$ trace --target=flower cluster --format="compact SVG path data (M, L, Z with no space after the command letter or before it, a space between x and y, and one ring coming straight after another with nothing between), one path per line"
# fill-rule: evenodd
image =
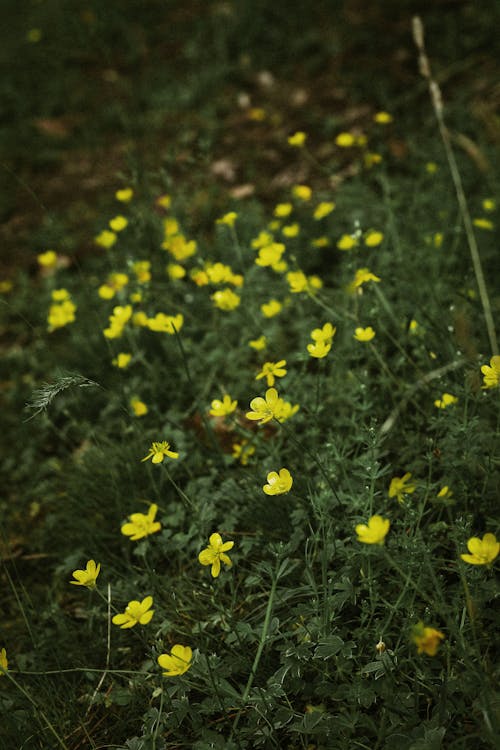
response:
M55 330L65 326L75 321L76 306L72 300L69 292L65 289L57 289L52 292L52 303L49 308L48 317L48 329L50 333Z
M311 332L311 337L313 342L307 345L307 350L311 357L320 359L325 357L331 349L333 338L336 332L336 328L331 323L327 322L320 328L313 329Z

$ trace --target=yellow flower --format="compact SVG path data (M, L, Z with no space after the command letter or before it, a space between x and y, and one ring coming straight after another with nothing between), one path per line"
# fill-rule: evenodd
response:
M85 570L80 569L73 571L72 575L77 580L69 582L74 585L84 586L91 589L96 587L96 580L99 574L101 566L100 563L96 565L95 561L92 559L87 562Z
M318 221L330 214L335 208L335 202L322 202L318 204L313 213L313 218Z
M458 402L458 398L448 393L443 393L440 399L434 400L434 406L441 409L446 409L448 406L456 404Z
M388 124L392 122L393 120L393 116L388 113L384 111L380 111L375 114L373 118L376 123L381 124Z
M213 533L209 539L209 546L200 552L198 556L199 561L203 566L211 565L211 575L215 578L219 576L222 562L230 568L232 563L226 552L233 548L235 542L231 541L223 543L221 536L217 533Z
M417 653L420 654L424 653L430 656L434 656L436 653L441 641L445 638L443 633L434 628L424 626L424 623L421 621L413 627L412 639L417 648Z
M151 504L147 514L139 513L141 512L130 514L130 521L122 525L121 529L121 533L129 537L133 541L141 539L151 534L158 532L161 528L161 523L155 520L156 515L158 508L157 504Z
M267 483L263 487L264 493L268 495L277 495L287 493L291 489L293 481L291 474L286 468L281 468L279 472L272 471L267 474Z
M147 319L147 327L151 330L157 332L163 332L173 336L180 331L183 325L184 319L182 314L180 313L174 316L165 314L160 312L156 314L154 318Z
M179 234L168 238L162 243L161 247L169 252L173 256L176 261L182 261L197 253L197 244L195 240L188 241L183 235Z
M219 224L226 225L230 227L234 227L235 222L238 216L237 212L231 211L216 220L216 223Z
M303 131L297 131L292 135L288 137L288 144L293 147L297 147L299 148L304 146L307 136Z
M384 234L379 231L371 230L365 234L364 238L364 242L365 246L370 247L375 247L381 244L384 238Z
M260 248L258 256L255 260L255 264L262 267L274 266L280 262L282 255L285 251L285 244L273 242Z
M128 220L123 216L120 215L115 217L109 221L109 226L113 232L119 232L125 229L128 224Z
M136 417L140 417L146 415L148 412L148 406L137 397L133 397L130 401L130 405Z
M352 134L345 132L341 132L336 136L335 141L336 145L342 148L346 148L351 147L355 145L356 139Z
M7 294L11 292L13 288L13 284L12 281L8 280L0 280L0 293L5 294Z
M325 358L331 349L331 344L324 341L317 341L307 345L307 350L310 356L314 358Z
M449 501L453 497L453 493L449 486L446 485L441 488L437 494L436 499Z
M311 245L316 248L320 248L327 247L330 245L330 241L328 237L323 236L314 239L311 241Z
M275 217L280 218L284 218L288 217L291 213L293 209L293 205L290 203L280 203L275 206L273 213ZM253 242L252 245L253 247Z
M285 237L292 238L298 236L300 229L300 225L297 223L292 223L294 224L287 225L282 228L282 233Z
M102 332L104 336L111 339L120 337L126 324L130 319L132 315L132 305L127 305L125 306L116 306L113 310L113 312L109 319L109 327Z
M112 619L113 624L119 625L123 629L131 628L137 624L145 625L149 623L154 613L151 609L153 602L153 597L147 596L140 602L136 600L130 601L126 607L125 612L115 615Z
M485 533L482 539L475 537L470 538L467 543L468 550L472 554L461 554L461 559L470 564L477 565L490 565L496 558L500 551L500 542L498 542L494 534L490 533Z
M488 212L494 211L496 208L496 202L492 199L484 199L482 202L482 209Z
M117 235L113 231L107 230L102 230L95 238L95 243L103 248L108 249L112 247L116 243L117 239Z
M66 301L70 299L70 294L67 289L63 288L57 289L52 291L51 296L52 300L57 302L61 302Z
M261 370L255 378L257 380L261 379L265 377L267 381L267 386L273 386L275 382L275 377L282 377L286 375L287 371L285 368L286 360L281 360L275 363L273 362L268 362L264 363Z
M494 225L492 221L488 219L484 218L477 218L473 220L473 222L474 226L478 227L478 228L486 230L491 231L494 229Z
M358 245L358 238L354 235L343 234L337 242L336 247L340 250L347 251L352 249Z
M279 398L276 388L269 388L266 392L265 397L256 397L250 401L250 407L251 411L246 413L246 417L253 421L260 421L261 425L276 417L276 414L281 407L282 399Z
M369 326L365 328L359 327L355 328L354 338L361 342L367 342L373 339L376 335L374 329Z
M170 444L165 441L161 442L153 442L147 456L142 459L141 458L141 462L147 461L151 458L153 464L157 464L162 462L165 457L169 457L173 459L177 459L180 455L176 452L170 450Z
M255 452L255 447L248 445L248 441L244 439L241 443L234 443L232 446L232 458L238 460L244 466L248 464L250 458Z
M150 271L151 265L150 261L135 261L132 267L135 274L139 283L141 284L149 282L151 279L151 273Z
M226 289L216 291L216 292L210 296L214 304L218 309L225 311L231 311L238 307L241 300L239 296L229 288L224 288Z
M171 202L171 197L167 194L163 194L156 199L156 205L161 208L166 209L170 208Z
M306 185L296 185L292 187L292 193L295 198L304 202L306 202L310 200L312 196L312 191L310 187Z
M286 421L290 418L300 409L298 404L294 405L280 398L279 398L276 406L275 413L275 417L278 422L282 423Z
M258 351L265 349L267 345L267 339L265 335L261 335L260 337L254 340L250 340L248 343L249 346L255 350Z
M55 268L57 264L57 253L52 250L48 250L45 252L37 255L37 260L40 266L44 268L51 269Z
M132 358L132 354L128 353L119 353L112 361L113 365L121 369L125 369L129 364Z
M183 278L186 274L184 267L179 264L175 263L167 264L166 271L170 278L176 280Z
M434 174L436 173L438 169L438 165L436 163L432 162L427 162L425 166L425 168L428 174Z
M311 331L311 337L314 341L318 342L323 341L331 344L333 338L336 333L337 328L327 321L322 328L316 328Z
M416 488L416 485L408 482L412 475L409 471L401 477L393 477L391 480L388 493L389 498L393 498L395 497L400 504L404 504L404 497L406 494L410 494L414 492Z
M126 203L130 202L133 196L133 190L130 188L126 188L117 190L115 194L115 198L120 202Z
M481 371L483 375L483 389L488 389L498 387L500 383L500 355L495 355L490 360L490 365L485 365L481 366Z
M375 165L380 163L382 161L382 157L379 153L373 152L365 152L363 156L364 163L367 169L371 168Z
M103 299L111 299L115 296L117 292L124 288L129 283L129 277L123 273L111 273L105 284L101 285L98 290L98 295Z
M178 644L177 644L172 647L170 654L163 654L159 655L157 660L160 667L165 670L163 673L164 676L171 677L182 675L191 667L192 659L192 648Z
M278 314L282 309L283 305L279 301L275 299L271 299L268 303L263 303L260 308L262 313L264 317L269 318L273 317Z
M236 410L237 406L237 400L232 400L229 394L225 394L222 400L216 399L212 400L211 404L211 408L209 412L210 415L216 417L223 417L232 413Z
M356 525L355 530L357 537L357 541L367 544L377 544L382 545L389 530L390 526L390 521L378 515L373 515L368 521L368 525L360 524Z
M7 649L3 648L0 651L0 676L2 676L3 672L7 671L8 669L8 660L6 654L6 650Z
M378 283L382 280L374 274L367 268L357 269L353 281L348 285L347 290L350 293L354 293L357 291L361 292L361 286L366 283L372 281Z

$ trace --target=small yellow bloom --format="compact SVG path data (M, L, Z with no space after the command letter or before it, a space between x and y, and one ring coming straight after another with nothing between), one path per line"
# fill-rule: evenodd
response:
M335 208L335 202L320 202L316 207L313 213L313 218L318 221L330 214Z
M494 562L500 551L500 543L492 533L485 533L482 539L475 537L470 538L467 543L468 550L472 554L461 554L461 559L470 564L477 565L489 565Z
M378 515L374 515L368 520L368 524L360 524L356 525L355 530L357 537L357 541L367 544L376 544L380 545L384 544L385 539L390 527L390 521Z
M332 343L333 338L336 333L337 328L327 321L322 328L316 328L311 331L311 337L314 341L319 342L323 341L327 343Z
M180 332L183 325L184 319L183 315L180 313L174 316L165 314L160 312L156 314L154 318L147 319L146 325L151 330L155 332L161 332L173 335Z
M279 398L276 388L269 388L266 392L265 397L256 397L250 401L250 407L251 411L246 413L246 417L253 421L260 421L261 425L275 418L281 406L282 399Z
M273 386L275 382L275 377L282 377L286 375L287 371L285 368L286 360L281 360L275 363L273 362L268 362L264 363L261 370L258 374L255 379L258 380L265 377L267 381L267 386Z
M335 140L335 144L340 147L345 148L351 147L355 145L356 141L355 137L350 133L346 132L341 132L336 136Z
M136 417L140 417L145 415L148 413L148 409L147 405L138 398L133 396L130 401L130 405Z
M95 243L103 248L108 249L112 247L116 243L117 239L117 235L113 231L107 230L102 230L95 238Z
M282 309L283 305L279 301L275 299L270 299L268 303L263 303L260 308L263 315L267 318L271 318L280 313Z
M382 161L382 157L379 153L373 152L365 152L363 156L364 163L367 169L371 169L374 165L378 164Z
M436 499L449 501L453 497L453 493L449 486L446 485L441 488L437 494Z
M122 231L126 228L128 224L128 220L122 215L118 215L109 221L109 225L112 231L116 233Z
M129 364L132 358L132 354L128 353L119 353L112 361L113 365L121 369L125 369Z
M222 400L216 399L212 400L211 404L211 408L209 412L210 415L216 417L223 417L232 413L236 410L237 406L237 400L232 400L229 394L225 394Z
M314 239L311 241L311 245L316 248L322 248L327 247L330 245L330 241L328 237L323 236Z
M292 238L298 236L300 230L300 226L297 222L289 225L283 226L282 231L283 235L288 238Z
M371 230L365 234L364 238L364 242L365 246L370 247L375 247L381 244L384 238L384 234L379 231Z
M176 280L183 278L186 274L184 267L179 264L172 263L167 265L166 270L167 273L170 278Z
M282 468L278 472L272 471L267 474L267 483L263 487L264 493L268 495L277 495L287 493L291 489L293 482L292 476L286 468Z
M271 266L273 267L280 262L282 256L286 249L283 243L273 242L267 245L263 246L259 249L258 257L255 260L255 264L264 267Z
M7 649L3 648L0 651L0 676L2 676L3 672L7 671L8 669L8 660L6 654L6 650Z
M449 406L456 404L458 402L458 398L453 395L449 393L443 393L440 399L434 400L434 406L441 409L445 409Z
M151 265L150 261L137 261L133 263L132 268L136 276L138 283L143 284L149 282L151 279L151 273L150 271Z
M241 298L229 288L224 288L226 289L216 291L211 296L212 301L217 308L223 311L231 311L240 305Z
M248 444L248 441L244 439L239 443L234 443L232 446L232 457L240 462L245 467L248 463L250 458L255 452L255 447Z
M365 327L367 328L358 327L355 329L354 338L361 342L368 342L372 340L376 335L374 330L371 326Z
M490 212L496 210L496 204L495 200L491 199L484 199L482 202L482 207L484 211Z
M306 202L310 200L312 196L312 191L310 187L306 185L296 185L292 187L292 195L297 199Z
M257 351L263 350L266 348L267 344L267 339L265 335L261 335L260 337L254 340L249 340L248 345L252 348Z
M219 224L226 225L230 227L234 227L236 220L238 216L237 212L231 211L216 220L216 223Z
M436 163L432 162L427 162L425 166L425 168L428 174L434 174L436 173L438 169L438 165Z
M344 251L348 251L352 249L358 245L358 241L357 236L353 235L343 234L337 242L336 247L340 250Z
M291 213L293 209L293 205L290 203L280 203L275 206L273 213L275 217L280 218L284 218L288 217Z
M350 294L351 293L361 292L362 285L371 281L378 283L382 280L374 274L367 268L357 269L353 281L348 285L347 290Z
M232 564L231 559L225 553L234 547L234 541L223 542L219 533L213 533L209 539L209 546L200 552L198 556L199 561L203 566L211 565L211 575L215 578L219 576L222 562L230 568Z
M171 205L171 197L167 194L163 194L156 199L156 205L161 208L164 209L168 209Z
M393 120L393 116L388 113L384 111L380 111L375 114L373 118L375 123L380 124L388 124L392 122Z
M179 457L179 453L170 450L170 444L165 441L160 442L153 442L147 456L140 460L143 462L151 459L153 464L161 463L165 457L176 459Z
M130 202L132 198L134 193L132 188L126 188L122 189L116 190L115 197L119 202L126 203Z
M395 497L400 504L404 504L404 496L407 494L412 494L416 489L416 485L408 482L412 475L409 471L401 477L393 477L391 480L388 492L389 499Z
M498 387L500 383L500 355L495 355L490 360L490 365L485 365L481 366L481 371L483 375L483 389L488 389Z
M441 641L445 638L444 634L438 630L434 628L424 626L424 623L421 621L413 627L412 639L417 648L417 653L420 654L424 653L430 656L434 656L436 653Z
M159 507L155 504L151 504L147 514L138 512L130 515L130 521L122 525L121 530L122 534L129 537L132 541L136 541L157 532L161 529L161 523L155 520L156 514Z
M153 597L147 596L140 602L136 600L130 601L126 607L125 612L115 615L112 619L113 624L119 625L123 629L131 628L138 624L144 625L149 623L154 613L151 609L153 602Z
M331 349L331 344L324 341L317 341L307 345L307 350L310 356L314 358L325 358Z
M170 654L163 654L159 655L157 660L160 667L166 671L163 672L163 676L170 677L178 676L183 674L191 668L192 658L192 648L178 644L177 644L172 647Z
M40 266L44 268L51 269L56 268L58 259L56 252L52 250L48 250L45 252L37 255L37 260Z
M96 580L99 574L101 566L100 563L96 565L95 561L92 559L87 562L85 569L81 570L82 569L75 570L72 574L76 581L70 581L71 584L75 585L84 586L91 589L96 587Z
M492 221L488 219L484 218L480 217L482 218L477 218L473 220L473 224L478 228L486 230L491 231L494 229L494 225Z
M288 137L288 144L293 147L297 147L299 148L304 146L306 141L307 137L306 133L302 131L297 131L292 135Z

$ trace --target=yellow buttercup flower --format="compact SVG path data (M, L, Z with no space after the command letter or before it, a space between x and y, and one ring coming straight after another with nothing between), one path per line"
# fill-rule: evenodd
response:
M267 345L267 339L265 335L261 335L259 338L252 340L248 341L248 345L255 350L258 351L265 349Z
M191 667L192 659L192 648L178 644L177 644L172 647L170 654L163 654L159 655L157 660L160 667L165 670L163 673L164 676L171 677L182 675Z
M483 375L483 389L488 389L498 387L500 383L500 355L495 355L490 360L490 364L481 366L481 372Z
M286 375L287 371L285 368L286 360L281 360L275 363L273 362L268 362L264 363L261 370L257 375L255 379L258 380L265 377L268 386L273 386L275 382L275 377L282 377Z
M335 202L322 202L318 204L313 213L313 218L318 221L330 214L335 208Z
M292 135L288 137L288 144L293 147L297 147L299 148L304 146L306 141L307 137L306 133L302 131L297 131Z
M174 335L180 331L183 325L184 319L183 315L179 313L176 315L167 315L160 312L155 315L154 318L147 318L147 327L153 331L166 333L170 335Z
M482 540L477 537L473 537L468 540L467 545L470 554L461 554L461 559L470 564L477 565L490 565L496 558L500 551L500 543L492 533L484 533Z
M310 356L314 358L325 358L331 349L331 344L324 341L317 341L307 345L307 350Z
M123 629L131 628L138 624L144 625L149 623L154 613L151 609L153 602L153 596L147 596L141 602L134 600L130 601L126 607L124 613L117 614L112 619L113 624L119 625Z
M215 306L222 311L231 311L240 305L241 298L229 288L217 291L210 296Z
M342 148L346 148L351 147L356 144L356 139L351 133L345 132L341 132L336 136L335 140L335 144Z
M238 460L242 466L246 466L248 463L250 458L255 452L255 446L249 445L247 440L243 439L240 443L234 443L232 446L232 458Z
M434 406L441 409L445 409L449 406L456 404L458 402L458 398L453 395L449 393L443 393L440 399L434 400Z
M281 406L282 399L279 398L277 390L274 388L270 388L266 391L265 398L257 397L251 400L250 405L251 411L246 413L246 417L253 421L260 421L261 424L264 424L275 417Z
M119 353L112 361L113 365L121 369L125 369L129 364L132 358L132 354L128 353Z
M209 412L211 416L219 417L223 417L228 415L232 413L236 410L237 406L237 400L232 400L229 394L225 394L222 400L218 399L212 400L211 404L211 408Z
M85 569L80 569L73 571L72 575L76 580L69 582L74 585L84 586L88 588L95 588L96 584L96 580L99 574L101 566L100 563L96 565L95 561L92 559L87 562Z
M384 238L384 234L380 231L370 230L365 234L364 238L364 242L365 246L370 247L375 247L381 244Z
M161 523L155 520L158 509L157 504L151 504L147 514L139 513L134 513L129 516L130 520L121 526L121 533L129 537L132 541L136 541L157 532L161 529Z
M367 342L372 340L376 336L374 329L370 326L365 328L361 327L358 327L355 329L354 336L355 339L361 342Z
M444 634L435 628L424 626L424 623L421 621L413 627L412 639L417 647L417 653L419 654L424 653L430 656L434 656L436 653L441 641L445 638Z
M275 299L271 299L268 303L263 303L260 308L262 313L264 317L269 318L273 317L281 312L283 306L282 303Z
M369 519L367 524L360 524L356 525L355 530L357 537L357 541L367 544L376 544L380 545L384 544L385 539L390 527L390 521L378 515L374 515Z
M238 216L237 212L231 211L216 220L216 223L219 224L226 225L230 227L234 227L235 222Z
M480 217L473 220L473 224L478 228L486 230L491 231L494 229L494 224L491 220L484 218Z
M128 220L123 215L118 215L109 221L109 225L111 230L116 233L122 231L126 228L128 224Z
M148 412L148 408L146 404L141 400L137 397L133 397L130 401L130 405L135 416L140 417L146 415Z
M278 218L284 218L288 217L291 213L293 209L293 204L286 202L288 203L280 203L275 206L273 213L274 216ZM272 242L272 237L267 233L260 233L266 235L262 238L262 242L268 236ZM253 243L252 242L252 247L255 247ZM257 242L259 239L257 237Z
M57 264L57 253L52 250L48 250L45 252L37 255L37 260L40 266L44 268L51 269L55 268Z
M296 185L292 187L292 193L295 198L304 202L306 202L310 200L312 196L312 191L310 187L306 185Z
M153 464L161 463L165 457L176 459L180 456L178 453L171 450L169 442L163 441L161 442L153 442L148 453L141 461L142 462L146 461L151 458Z
M347 290L350 293L355 293L357 292L361 293L361 288L364 283L373 282L378 283L382 280L374 274L367 268L364 268L356 270L354 278L350 284L348 285Z
M198 556L199 561L203 566L211 565L211 575L215 578L219 576L221 568L221 562L231 568L232 562L226 552L233 548L234 541L223 542L219 533L213 533L209 539L209 546L200 552Z
M293 482L292 476L286 468L282 468L278 472L272 471L267 474L267 483L263 487L264 493L268 495L277 495L287 493L291 489Z
M375 114L373 118L374 122L378 123L379 124L387 124L392 123L393 119L392 115L384 111L380 111Z
M123 188L125 189L120 189L115 192L115 197L119 202L126 203L130 202L133 196L133 188Z
M401 477L393 477L391 480L388 493L389 498L393 498L395 497L400 504L404 504L404 495L413 493L416 489L416 485L408 482L412 475L409 471Z
M348 251L352 249L358 245L358 239L356 235L343 234L337 242L336 247L340 250L344 251Z

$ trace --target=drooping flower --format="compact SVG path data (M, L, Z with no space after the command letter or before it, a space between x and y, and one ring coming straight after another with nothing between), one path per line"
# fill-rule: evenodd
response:
M267 483L263 487L264 493L268 495L277 495L287 493L291 488L293 483L293 479L290 473L286 468L282 468L278 472L272 471L267 474Z
M277 390L274 388L269 388L266 392L265 397L256 397L250 401L250 407L251 411L246 413L246 417L253 421L259 421L262 425L274 418L281 405L280 402L283 400L279 398Z
M453 395L449 393L443 393L440 399L436 399L434 402L434 406L441 409L445 409L449 406L456 404L458 402L458 398Z
M129 601L129 602L125 609L124 613L119 613L112 618L112 623L118 625L123 629L131 628L138 624L144 625L149 623L154 613L151 607L153 603L153 596L147 596L140 602L136 600Z
M146 461L151 458L153 464L161 463L165 457L176 459L180 456L178 453L171 450L169 442L163 441L161 442L153 442L148 453L141 461L142 462Z
M490 360L490 364L481 366L481 371L483 375L483 389L488 389L498 387L500 383L500 355L495 355Z
M500 551L500 543L492 533L484 533L482 540L477 537L473 537L468 540L467 545L470 554L461 554L461 559L470 564L477 565L489 565L494 562Z
M8 670L8 660L6 654L6 650L7 649L3 648L0 651L0 676L2 676L4 672Z
M285 376L287 372L285 368L286 360L280 360L277 362L265 362L262 367L261 371L257 375L255 379L258 380L265 377L268 386L273 386L275 383L275 378Z
M437 652L440 643L445 637L443 633L435 628L424 626L424 623L421 621L413 627L412 639L417 648L417 653L420 654L424 653L430 656L434 656Z
M157 660L160 667L165 670L163 673L164 676L171 677L182 675L191 667L192 659L192 650L190 647L177 644L172 647L170 654L163 654L159 655Z
M360 524L356 525L355 530L357 537L357 541L367 544L376 544L380 545L384 544L385 539L390 527L390 521L378 515L374 515L369 519L367 524Z
M233 548L234 541L223 542L219 533L213 533L209 539L209 546L200 552L198 558L199 562L204 566L211 565L211 575L215 578L219 576L221 567L221 562L231 568L232 562L226 552Z
M409 471L401 477L393 477L391 480L388 493L389 498L393 498L395 497L400 504L404 503L404 495L413 493L416 489L416 485L408 482L412 475Z
M161 523L155 520L158 508L157 504L151 504L147 514L139 513L141 512L130 514L130 521L122 525L121 529L121 533L129 537L132 541L136 541L157 532L161 529Z
M87 562L85 569L76 569L72 574L76 581L70 581L71 584L75 585L84 586L91 589L96 587L96 580L99 574L101 566L99 562L96 566L96 562L92 559Z
M375 337L375 333L374 329L370 326L366 327L367 328L357 327L355 330L354 337L357 341L364 342L369 342Z
M236 410L237 406L237 400L232 400L230 395L225 394L222 399L223 400L217 399L212 400L211 404L211 408L209 412L211 416L219 417L223 417L232 413Z

